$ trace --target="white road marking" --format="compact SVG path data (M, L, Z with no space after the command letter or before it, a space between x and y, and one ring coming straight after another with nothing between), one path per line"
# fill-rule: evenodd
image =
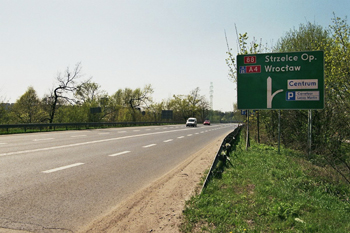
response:
M149 145L143 146L143 148L147 148L157 145L155 144L151 144Z
M35 139L32 141L40 141L53 140L55 138L47 138L43 139Z
M169 139L164 141L162 142L168 142L173 141L173 139Z
M141 130L133 130L133 132L139 132Z
M37 152L52 150L56 150L59 149L72 147L81 146L92 144L100 143L125 139L140 137L148 136L152 135L163 134L173 132L189 130L185 128L186 129L180 128L182 129L165 131L150 133L146 133L142 134L132 135L120 137L111 138L98 140L83 142L71 144L57 146L42 148L27 150L19 151L15 151L3 153L0 153L0 157L5 156L21 154Z
M105 133L99 133L97 134L102 135L111 134L107 132Z
M78 166L85 164L83 163L77 163L69 165L56 168L44 171L41 173L51 173L62 170Z
M88 135L72 135L74 136L70 136L74 138L79 137L86 137Z
M184 136L178 136L180 137L176 137L179 139L184 138Z
M188 134L187 136L192 136L192 134Z
M117 133L126 133L128 131L120 131Z
M132 152L130 151L122 151L124 152L121 152L114 154L108 156L112 157L125 154Z
M6 145L8 143L0 143L0 145Z

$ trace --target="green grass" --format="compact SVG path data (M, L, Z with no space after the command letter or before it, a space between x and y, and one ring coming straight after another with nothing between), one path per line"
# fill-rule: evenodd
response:
M279 155L276 148L253 143L247 152L243 147L244 142L241 141L230 157L233 165L226 168L220 179L212 179L206 189L199 195L193 197L187 202L183 215L183 222L180 228L182 232L300 232L350 232L350 205L349 198L350 188L338 176L334 171L313 165L304 159L300 153L282 148Z

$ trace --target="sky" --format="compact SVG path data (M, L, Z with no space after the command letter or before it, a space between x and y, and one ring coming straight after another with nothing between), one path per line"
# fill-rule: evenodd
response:
M346 18L350 8L350 0L200 0L0 0L0 100L13 103L23 95L30 86L34 88L40 98L49 93L57 83L56 78L60 73L64 73L67 69L73 70L77 63L81 63L82 71L81 81L88 79L100 85L100 89L112 96L118 89L132 88L142 88L150 84L155 92L151 95L156 103L168 99L175 95L187 95L199 86L200 92L210 102L210 89L212 82L213 98L213 109L225 112L234 110L232 105L237 102L235 85L229 78L226 62L227 50L225 31L233 54L237 55L237 39L235 25L239 34L247 32L250 39L254 37L271 47L291 29L297 29L299 25L309 22L315 23L326 28L332 24L333 12L337 17Z

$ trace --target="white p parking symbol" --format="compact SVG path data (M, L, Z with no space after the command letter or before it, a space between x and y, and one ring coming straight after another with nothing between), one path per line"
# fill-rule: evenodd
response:
M286 99L287 101L291 101L295 100L295 92L287 92L286 95Z

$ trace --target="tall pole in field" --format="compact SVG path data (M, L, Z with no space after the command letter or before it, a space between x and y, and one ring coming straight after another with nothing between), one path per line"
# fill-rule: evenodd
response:
M308 110L308 156L310 157L311 152L312 138L312 110Z
M281 110L278 110L278 154L280 154L280 146L281 130Z
M246 149L247 151L249 146L250 148L250 144L249 129L249 110L246 111L247 117L247 125L246 140Z

